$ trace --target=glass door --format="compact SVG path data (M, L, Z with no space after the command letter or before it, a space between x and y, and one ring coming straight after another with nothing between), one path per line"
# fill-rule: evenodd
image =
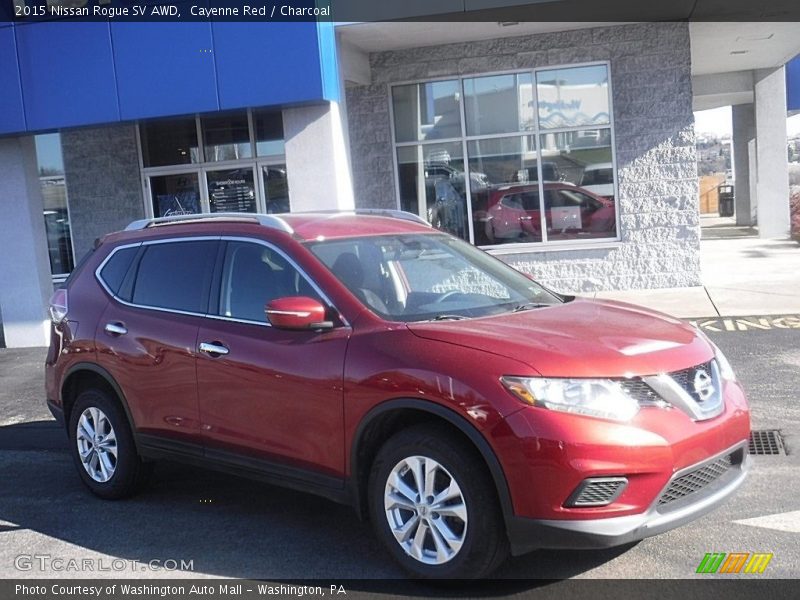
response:
M246 212L253 213L257 212L257 205L254 170L252 166L215 170L209 170L205 172L208 195L209 209L210 213L223 212Z
M261 180L264 202L264 209L266 213L270 214L290 212L290 205L288 183L286 165L282 163L275 164L261 164L259 168L261 175Z
M162 217L201 213L201 198L198 173L194 172L186 173L151 176L149 182L152 208L154 217Z

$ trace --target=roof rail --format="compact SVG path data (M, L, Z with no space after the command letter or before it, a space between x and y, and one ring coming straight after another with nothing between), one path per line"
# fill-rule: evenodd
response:
M125 231L143 230L150 227L168 224L186 223L205 220L220 220L253 221L263 226L279 230L292 235L294 230L280 216L254 213L243 213L221 212L219 213L205 213L152 218L133 221L126 227Z
M378 216L406 220L431 227L430 223L426 220L418 215L410 212L394 209L376 208L356 208L354 209L344 209L316 210L294 213L290 214L307 214L311 215L316 214L343 215L365 215Z

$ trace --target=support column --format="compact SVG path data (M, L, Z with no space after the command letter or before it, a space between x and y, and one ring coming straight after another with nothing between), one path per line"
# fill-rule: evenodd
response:
M52 286L43 216L43 203L38 175L34 137L0 138L0 199L3 217L0 221L0 237L3 241L4 249L0 254L0 311L4 339L7 347L22 347L43 346L48 344L47 309Z
M787 141L786 125L787 109L785 67L758 70L754 72L755 89L755 106L757 165L757 215L760 238L788 238L790 230Z
M283 114L287 175L292 212L318 210L345 210L354 208L352 184L348 163L347 140L340 106L333 101L326 104L284 109Z
M755 206L751 201L750 188L750 164L749 147L750 141L755 139L755 115L754 104L732 105L732 129L735 199L735 212L736 224L742 226L750 226L754 224Z

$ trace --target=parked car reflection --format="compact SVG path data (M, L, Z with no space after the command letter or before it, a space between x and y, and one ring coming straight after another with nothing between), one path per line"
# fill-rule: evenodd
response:
M542 220L538 184L496 186L485 194L485 207L482 211L473 205L473 217L477 245L488 245L542 241ZM613 200L600 196L580 187L564 182L548 182L543 184L545 214L548 239L577 239L614 237L616 230L616 214Z

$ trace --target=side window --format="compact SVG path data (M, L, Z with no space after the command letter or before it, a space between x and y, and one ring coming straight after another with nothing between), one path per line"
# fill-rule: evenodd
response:
M523 207L526 211L540 211L539 200L539 195L538 191L529 191L521 194L522 201Z
M100 272L100 276L108 288L114 295L118 294L119 290L131 264L138 250L138 246L117 250L105 264Z
M307 296L321 301L318 295L305 278L280 254L268 247L261 244L242 242L229 242L227 246L222 274L219 303L219 315L244 320L266 323L265 305L274 299L293 296Z
M145 306L171 309L203 314L207 313L209 289L215 262L218 242L214 240L207 241L179 241L147 245L139 264L132 295L133 303Z

